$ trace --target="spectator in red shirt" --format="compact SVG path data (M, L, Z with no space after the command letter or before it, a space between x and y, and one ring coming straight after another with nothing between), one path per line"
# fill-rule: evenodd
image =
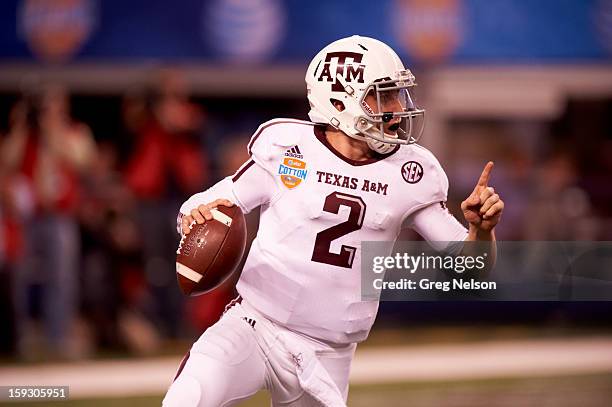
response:
M70 333L77 314L78 288L79 235L75 213L79 200L79 177L86 171L95 151L95 144L87 126L72 119L69 113L69 98L64 89L54 84L43 87L42 92L29 94L16 104L11 114L10 131L0 149L2 166L6 172L18 174L30 200L22 204L24 255L15 270L14 282L16 319L18 323L18 343L23 355L30 355L30 348L27 341L38 337L32 322L34 314L40 314L44 323L44 330L49 350L55 355L62 357L71 357L74 349L70 342L73 337Z
M158 82L158 86L147 99L148 117L136 127L134 148L127 162L124 173L126 182L138 200L138 212L141 235L147 237L142 241L145 269L145 276L154 296L156 307L154 317L166 335L179 336L181 329L180 320L175 317L181 313L183 300L176 286L174 270L175 252L178 242L175 230L176 210L184 199L204 187L208 177L208 161L200 139L204 116L201 108L190 101L187 86L179 71L163 71ZM131 127L127 120L139 105L124 105L126 127Z

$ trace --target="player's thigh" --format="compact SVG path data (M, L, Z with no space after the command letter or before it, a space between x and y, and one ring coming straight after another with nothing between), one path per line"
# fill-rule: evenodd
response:
M163 402L163 406L191 406L195 407L230 406L249 397L265 386L265 362L262 354L257 345L252 328L247 322L235 317L224 316L221 320L207 330L193 346L183 367L170 387Z
M356 347L355 343L340 349L317 350L316 354L318 361L337 387L346 403L348 396L350 369ZM282 401L276 400L273 396L272 403L272 407L320 407L321 403L308 393L304 391L300 396L290 401Z
M317 352L317 356L320 362L332 379L345 400L346 400L348 395L350 370L356 348L356 344L352 344L341 349L337 349L333 351L327 351Z

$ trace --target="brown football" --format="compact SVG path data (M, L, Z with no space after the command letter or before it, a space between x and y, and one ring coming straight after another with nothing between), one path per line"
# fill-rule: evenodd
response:
M178 284L184 294L192 296L203 294L217 287L231 276L240 262L245 250L246 242L246 225L243 213L237 205L230 207L221 206L211 210L214 219L201 224L193 223L190 227L191 231L181 239L177 250L176 263L176 269Z

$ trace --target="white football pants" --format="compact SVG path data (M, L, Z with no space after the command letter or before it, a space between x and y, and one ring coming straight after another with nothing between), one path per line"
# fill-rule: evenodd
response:
M355 344L332 346L288 330L269 320L244 301L240 303L233 301L219 321L205 331L192 347L163 401L163 406L169 407L180 406L205 407L232 406L263 389L270 390L273 406L321 406L342 407L346 406L350 365L356 348Z

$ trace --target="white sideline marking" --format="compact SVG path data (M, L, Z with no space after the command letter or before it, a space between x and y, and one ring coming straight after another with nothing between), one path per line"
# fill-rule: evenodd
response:
M351 384L368 384L398 382L441 381L507 378L560 376L564 375L612 372L612 337L593 337L595 338L493 342L452 345L407 346L383 348L366 348L357 351L351 373ZM143 395L162 395L171 382L180 363L181 356L160 358L113 361L93 361L63 364L0 367L0 385L45 385L70 385L70 398L121 397Z
M358 349L351 373L351 383L367 384L409 381L443 381L500 378L540 377L563 375L612 372L612 338L608 337L591 338L544 340L524 340L491 342L454 345L437 345L413 347L375 348L366 349L361 353Z

